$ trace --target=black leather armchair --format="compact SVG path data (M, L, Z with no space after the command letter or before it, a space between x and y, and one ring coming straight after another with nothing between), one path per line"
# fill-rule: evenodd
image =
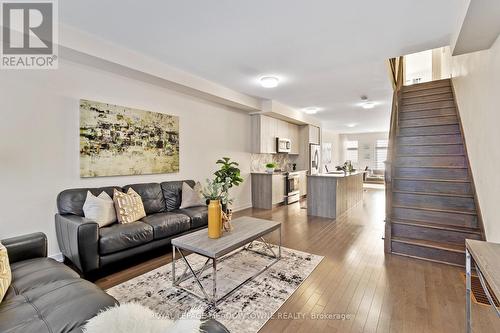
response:
M61 263L47 257L47 238L42 232L33 234L2 240L8 252L12 275L12 281L3 300L0 304L0 332L23 333L58 333L69 332L74 333L81 332L85 322L107 307L117 304L116 300L88 281L81 279L77 273Z

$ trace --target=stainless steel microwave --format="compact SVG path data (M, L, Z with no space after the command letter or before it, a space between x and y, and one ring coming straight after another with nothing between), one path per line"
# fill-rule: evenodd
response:
M291 151L291 140L284 138L276 138L276 149L277 153L290 153Z

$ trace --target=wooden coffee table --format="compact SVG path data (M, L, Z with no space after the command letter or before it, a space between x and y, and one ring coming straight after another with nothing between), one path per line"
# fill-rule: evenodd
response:
M183 290L199 298L206 301L216 307L218 303L237 290L242 286L262 273L281 259L281 223L272 221L249 217L240 217L232 221L233 230L223 234L223 236L217 239L212 239L208 238L207 228L176 238L172 239L172 285ZM217 295L217 278L216 276L217 264L224 260L227 256L234 254L234 251L238 249L252 251L275 259L258 272L245 280L225 294L219 297ZM195 271L186 258L185 250L207 258L204 264L199 270ZM210 266L210 261L212 268L212 282L213 288L211 293L204 288L200 280L201 273ZM264 236L276 230L279 230L279 236L278 253L276 254L271 245L266 242ZM181 283L189 278L194 278L203 295L198 294L182 286ZM177 278L175 268L177 251L185 263L187 267L179 278ZM261 240L269 253L260 252L251 249L251 243L256 240Z

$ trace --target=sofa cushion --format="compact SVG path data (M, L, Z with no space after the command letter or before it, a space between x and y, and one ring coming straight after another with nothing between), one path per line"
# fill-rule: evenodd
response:
M160 184L163 194L165 201L167 211L172 211L179 208L181 204L182 198L182 185L185 181L189 186L194 187L195 183L193 180L186 180L184 181L177 181L163 182Z
M148 224L152 226L153 229L154 239L160 239L175 235L191 228L191 222L190 217L184 214L175 213L171 212L165 213L159 213L146 216L141 221Z
M85 188L71 189L65 190L60 193L57 198L57 207L60 214L71 214L80 216L84 217L83 206L87 196L87 191L90 191L93 195L98 196L101 192L105 191L110 197L113 197L113 191L115 188L120 191L123 190L119 187L104 187L100 188Z
M127 185L123 187L123 191L127 192L129 188L131 188L140 195L143 203L146 214L151 214L158 213L166 211L165 202L160 184L156 183L146 183L144 184L135 184Z
M88 281L78 278L50 282L29 290L24 293L8 299L0 305L0 332L17 332L58 333L76 331L89 319L95 316L101 309L117 304L116 300Z
M10 298L16 295L24 293L32 289L63 279L70 279L79 278L78 274L67 266L60 263L50 258L36 258L13 263L11 266L12 275L13 279L8 293L7 298Z
M191 228L196 228L200 227L205 226L208 224L208 208L205 206L200 206L198 207L193 207L182 209L175 210L174 213L178 213L188 215L191 219Z
M117 223L110 226L99 229L99 253L102 255L109 254L144 244L152 240L153 240L153 229L150 225L140 221L123 224Z

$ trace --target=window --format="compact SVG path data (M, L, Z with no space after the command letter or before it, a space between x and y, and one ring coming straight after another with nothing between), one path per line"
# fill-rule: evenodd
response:
M375 170L385 170L385 162L387 158L388 142L387 138L383 140L377 140L376 142L375 157Z
M345 144L346 150L345 161L350 160L352 164L356 164L358 161L358 143L357 139L352 141L346 141Z

